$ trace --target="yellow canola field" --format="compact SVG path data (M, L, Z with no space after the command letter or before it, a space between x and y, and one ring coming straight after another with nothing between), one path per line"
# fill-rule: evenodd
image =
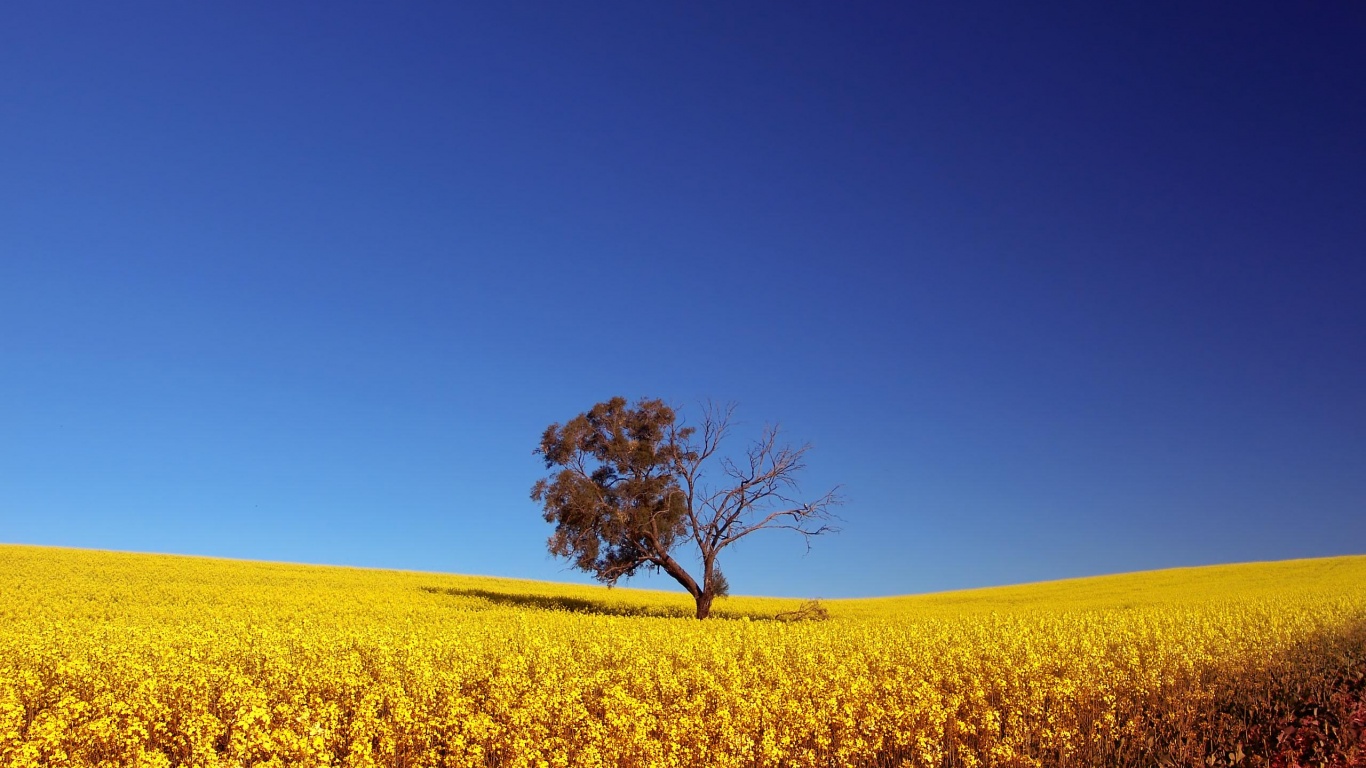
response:
M1235 762L1214 737L1234 707L1273 701L1288 685L1302 690L1363 660L1358 627L1366 617L1366 556L1167 571L916 597L829 601L829 621L792 623L772 620L796 601L735 597L719 603L720 619L688 620L686 595L443 575L0 545L0 766L935 766L1009 766Z

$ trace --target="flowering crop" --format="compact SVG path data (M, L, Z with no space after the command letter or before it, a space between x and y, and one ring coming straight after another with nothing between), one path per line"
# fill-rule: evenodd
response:
M916 597L829 601L827 621L774 621L798 601L734 597L719 604L716 620L693 621L687 595L441 575L0 545L0 766L526 766L964 766L1269 764L1275 735L1257 728L1366 668L1366 556L1177 570Z

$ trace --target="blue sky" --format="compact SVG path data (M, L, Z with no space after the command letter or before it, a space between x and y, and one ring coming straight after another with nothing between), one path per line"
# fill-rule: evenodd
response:
M737 400L747 430L778 420L797 442L812 442L808 487L844 486L844 532L804 546L784 534L750 538L722 560L735 592L829 597L905 593L1184 565L1366 552L1366 53L1366 15L1358 4L853 4L436 4L19 3L0 15L0 541L583 581L544 552L549 529L527 492L544 470L532 452L542 429L611 396Z

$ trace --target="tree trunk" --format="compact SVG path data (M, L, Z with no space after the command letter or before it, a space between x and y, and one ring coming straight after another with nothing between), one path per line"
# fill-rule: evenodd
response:
M711 605L714 595L711 590L698 585L680 564L665 553L652 561L661 568L685 588L694 598L696 602L696 618L703 619L709 617Z
M696 618L700 620L705 619L709 617L712 603L714 596L709 590L704 590L695 595L696 607Z

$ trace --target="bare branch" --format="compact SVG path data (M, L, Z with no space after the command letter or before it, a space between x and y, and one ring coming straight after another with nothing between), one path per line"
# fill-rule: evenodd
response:
M713 553L758 530L770 529L795 531L806 537L808 549L811 537L835 531L835 527L827 523L833 516L829 509L841 502L834 489L811 502L803 503L794 498L799 489L795 476L805 468L804 455L812 448L809 444L793 447L780 444L780 426L766 424L759 438L747 448L742 463L726 458L720 462L724 474L734 482L733 486L704 498L701 505L709 514L700 537L707 543L703 550Z
M844 502L835 488L814 501L798 506L775 510L768 513L754 522L738 527L721 541L720 547L726 546L757 531L766 529L795 531L805 537L808 551L810 547L810 538L839 530L832 522L838 519L830 508Z

